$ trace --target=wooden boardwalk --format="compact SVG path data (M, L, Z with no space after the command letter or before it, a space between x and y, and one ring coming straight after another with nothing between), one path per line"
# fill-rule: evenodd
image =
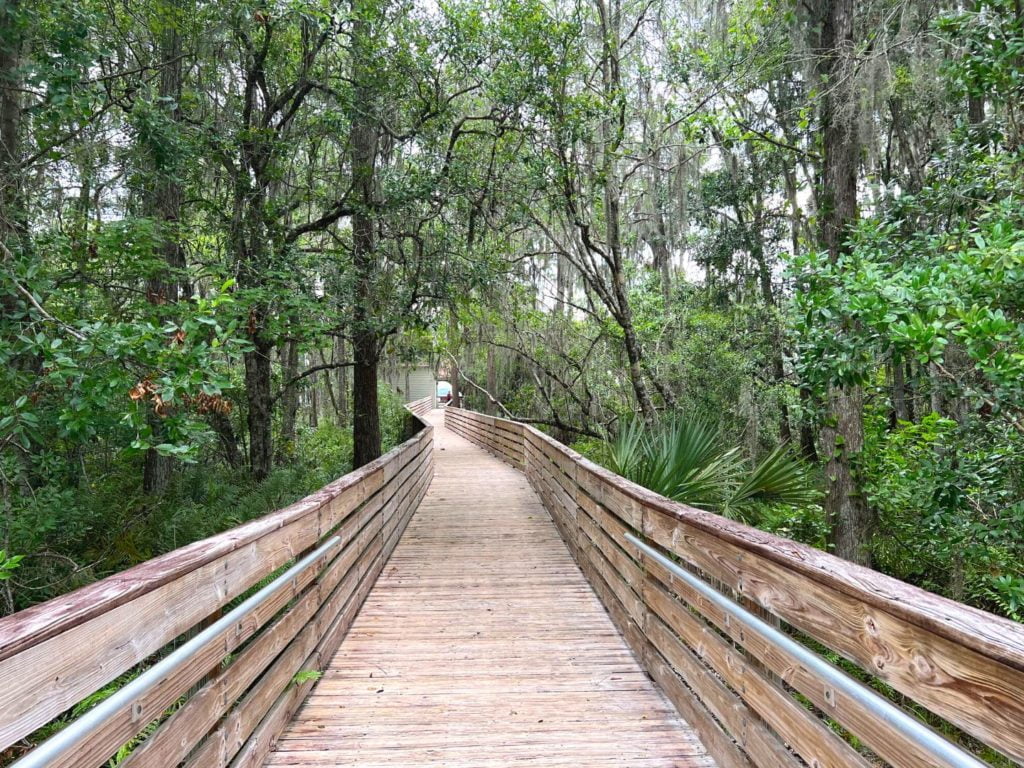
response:
M267 766L403 766L471 766L479 768L519 765L560 767L633 766L637 768L714 766L697 737L642 671L568 552L549 517L523 475L444 427L440 410L427 416L436 428L436 473L429 491L330 666L270 755Z

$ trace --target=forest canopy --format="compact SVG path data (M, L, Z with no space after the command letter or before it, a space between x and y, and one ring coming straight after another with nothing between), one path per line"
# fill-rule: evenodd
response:
M268 511L380 456L405 435L399 396L381 380L401 365L427 363L454 385L454 403L531 423L617 471L667 495L817 546L958 600L1024 620L1024 113L1024 11L1015 0L869 0L458 0L420 3L391 0L134 0L12 1L0 5L0 610L11 612Z

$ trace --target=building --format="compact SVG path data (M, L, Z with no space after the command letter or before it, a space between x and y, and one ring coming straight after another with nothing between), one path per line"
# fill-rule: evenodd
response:
M408 403L426 397L436 397L436 377L434 365L427 363L415 363L411 364L400 364L396 366L387 366L383 378L391 389L399 396L403 403Z

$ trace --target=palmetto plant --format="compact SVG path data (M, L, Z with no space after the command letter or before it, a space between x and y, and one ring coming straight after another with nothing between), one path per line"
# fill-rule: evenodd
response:
M704 420L676 415L651 426L638 418L625 425L607 447L610 467L619 474L666 497L694 506L729 514L758 503L776 503L799 506L815 503L820 497L808 468L782 444L753 466L743 457L739 448L726 445L717 429Z

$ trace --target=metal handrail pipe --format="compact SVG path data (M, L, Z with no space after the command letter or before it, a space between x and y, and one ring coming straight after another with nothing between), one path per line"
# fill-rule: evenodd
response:
M334 536L243 602L134 679L13 764L9 768L46 768L78 746L95 730L121 711L131 711L134 702L185 664L218 635L227 630L240 619L290 586L294 579L312 566L322 557L341 543L340 537ZM139 723L140 729L155 718Z
M656 561L719 609L770 644L780 648L793 657L820 680L860 704L863 708L917 745L940 765L949 768L992 768L989 764L980 760L948 740L894 704L854 679L778 629L772 626L632 534L624 533L625 539Z

